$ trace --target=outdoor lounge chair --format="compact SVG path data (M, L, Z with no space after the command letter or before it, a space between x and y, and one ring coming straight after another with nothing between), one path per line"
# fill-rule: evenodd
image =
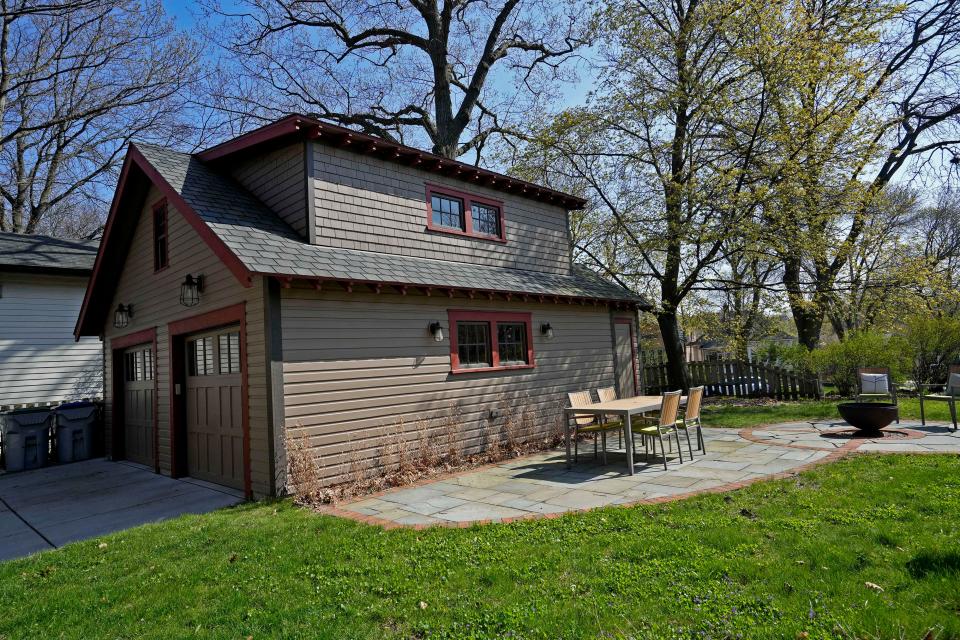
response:
M705 446L701 426L700 413L704 391L704 386L699 386L690 388L687 398L687 402L681 419L677 421L677 428L684 431L688 442L688 449L692 460L693 456L693 451L689 432L691 429L695 430L698 443L698 450L705 454Z
M653 419L642 417L636 418L631 426L633 434L642 436L645 448L648 452L651 447L656 456L656 445L659 441L663 458L664 468L667 469L666 447L663 437L674 435L677 442L677 450L681 465L683 461L677 425L677 420L682 391L663 392L659 417ZM634 439L634 455L636 441Z
M940 401L947 402L949 407L954 432L958 431L958 423L957 404L960 399L960 364L955 364L950 366L946 385L928 384L919 385L919 392L921 419L921 423L925 426L925 412L924 405L925 401ZM933 387L945 387L942 394L925 394L925 390Z
M883 367L865 367L857 369L857 377L858 393L856 398L858 402L869 401L888 401L898 406L897 386L893 383L889 368ZM898 411L896 422L900 423Z
M580 434L594 434L594 457L597 457L598 434L603 444L603 463L606 464L606 432L614 430L622 430L622 423L618 421L609 422L600 420L595 416L587 414L574 415L575 428L573 436L575 441ZM589 391L570 392L567 396L572 407L594 404ZM574 449L574 462L578 461L578 447L575 443Z

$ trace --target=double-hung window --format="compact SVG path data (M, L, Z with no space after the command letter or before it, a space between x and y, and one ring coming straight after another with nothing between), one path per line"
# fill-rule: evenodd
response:
M452 311L448 312L451 340L451 367L453 373L531 368L535 365L532 343L531 315L527 313L484 312L464 310Z
M506 242L502 202L433 185L427 185L427 227L430 231L471 237L500 242Z

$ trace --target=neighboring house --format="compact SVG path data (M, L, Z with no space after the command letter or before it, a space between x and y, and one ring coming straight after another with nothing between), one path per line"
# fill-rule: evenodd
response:
M101 343L95 336L74 341L73 330L96 255L98 242L0 232L0 406L56 402L101 396L103 377Z
M717 361L726 359L737 358L733 346L720 339L711 339L701 336L686 342L685 349L688 362ZM766 346L772 344L783 347L792 346L798 343L797 338L780 330L776 334L759 339L752 340L747 343L747 353L748 359L752 360L756 352Z
M78 336L104 336L107 446L114 458L128 458L175 476L189 475L263 496L281 493L287 481L286 442L297 437L315 457L325 482L335 482L397 461L391 453L399 432L415 447L418 424L460 423L453 436L468 452L480 450L520 406L537 411L530 436L557 430L566 392L612 385L630 396L640 391L635 324L640 298L571 263L568 211L585 205L579 198L301 116L292 116L193 156L139 143L129 148L76 331Z

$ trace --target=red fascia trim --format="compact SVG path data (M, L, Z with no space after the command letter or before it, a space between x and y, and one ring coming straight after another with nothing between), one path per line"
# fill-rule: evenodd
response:
M211 162L249 147L276 139L278 137L295 133L299 131L304 123L302 118L296 115L292 115L249 132L231 140L224 142L199 153L196 157L203 162Z
M251 274L240 260L209 227L182 197L152 166L135 146L131 145L130 154L138 166L176 208L184 219L189 223L217 256L235 276L243 287L252 287Z
M110 337L110 344L112 349L124 349L131 346L156 341L156 328L152 327L146 329L116 337Z
M495 312L468 310L448 310L448 321L450 340L451 374L477 373L514 370L521 369L531 369L535 367L532 327L532 314L528 312ZM493 366L480 368L461 368L459 360L456 325L457 321L485 321L490 323L491 327L490 335ZM497 338L497 322L525 322L527 338L527 363L520 365L500 365Z
M112 230L118 214L119 203L130 173L130 167L135 164L178 210L211 249L224 263L244 287L252 286L250 271L245 267L239 259L206 224L193 209L158 173L135 146L131 143L122 168L117 188L114 194L100 246L74 331L75 340L79 340L88 312L93 290L98 284L105 253L111 242Z
M185 334L192 333L230 324L239 323L240 332L241 364L242 430L242 450L244 469L244 489L247 499L252 498L249 403L249 383L246 318L246 302L237 304L169 323L168 333L171 344L170 353L170 406L170 437L171 459L176 465L176 436L179 425L178 401L175 392L175 383L186 384L182 378L183 372L176 372L175 366L178 359L174 351L174 338Z
M129 171L133 161L129 149L122 166L117 188L114 193L111 205L92 273L89 279L74 331L75 341L79 341L83 324L89 308L90 299L102 267L104 251L110 240L114 222L116 218L122 193L129 175Z
M153 216L152 224L153 238L154 264L155 268L154 273L159 273L169 267L169 219L167 201L166 197L161 199L154 203L151 209ZM164 266L158 269L156 267L156 250L157 244L156 227L156 218L158 213L163 215L164 219L164 227L166 238L164 261Z
M429 231L446 234L463 236L507 244L503 201L501 201L460 191L441 185L426 183L426 204L427 227ZM452 197L462 200L464 205L464 218L465 230L455 229L434 224L432 220L432 197L433 193ZM499 217L500 236L493 236L473 231L471 202L497 207Z
M382 157L382 151L393 151L390 161L407 164L413 161L425 170L440 173L452 168L456 175L463 174L501 185L500 190L551 204L568 209L583 209L587 204L587 200L549 188L417 149L299 114L292 114L239 137L198 153L195 157L205 162L219 160L246 149L288 135L297 134L306 135L313 139L329 139L326 144L349 147L352 152Z
M633 370L634 390L635 395L639 395L639 378L637 366L638 366L638 360L637 356L638 352L634 327L634 319L618 317L614 319L615 324L627 324L630 329L631 355L631 365Z

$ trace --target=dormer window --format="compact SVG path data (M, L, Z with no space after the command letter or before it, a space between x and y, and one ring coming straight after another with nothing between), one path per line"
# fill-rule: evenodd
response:
M453 190L435 185L427 185L427 229L430 231L506 243L502 202Z

